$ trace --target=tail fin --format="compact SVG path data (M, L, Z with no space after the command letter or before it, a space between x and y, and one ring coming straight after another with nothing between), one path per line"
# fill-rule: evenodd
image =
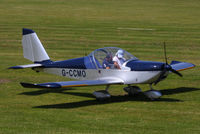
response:
M24 58L28 59L34 62L41 62L45 60L50 60L50 59L44 48L39 39L37 36L37 35L33 30L29 29L27 29L23 28L23 34L22 32L23 36L22 38L23 52Z

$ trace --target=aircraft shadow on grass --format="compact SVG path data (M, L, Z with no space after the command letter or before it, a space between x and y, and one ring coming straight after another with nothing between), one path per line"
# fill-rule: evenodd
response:
M36 106L32 108L37 108L54 109L52 108L61 109L67 109L83 107L87 106L98 105L106 104L123 102L130 101L142 101L149 102L150 100L142 93L136 96L130 96L126 94L125 95L113 96L112 95L110 99L103 101L97 101L93 95L89 93L75 92L66 92L64 91L70 90L74 90L73 88L69 88L67 89L44 89L36 91L26 92L20 93L20 95L40 95L50 93L59 93L77 96L81 96L90 98L94 98L94 100L87 100L76 102L64 103L58 104L46 105ZM196 91L200 90L200 88L184 87L181 87L173 89L168 89L160 90L160 92L164 95L169 95L182 93ZM182 100L170 98L160 98L155 101L156 102L183 102Z

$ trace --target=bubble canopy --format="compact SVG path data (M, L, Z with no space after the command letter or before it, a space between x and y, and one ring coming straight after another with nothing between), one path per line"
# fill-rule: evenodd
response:
M91 60L95 62L97 68L102 68L102 64L104 60L108 55L112 57L112 58L117 55L117 54L119 51L119 49L122 53L123 51L123 57L125 61L125 63L124 64L131 60L138 60L137 58L128 52L120 48L116 47L107 47L103 48L97 49L92 52L87 56L90 57Z

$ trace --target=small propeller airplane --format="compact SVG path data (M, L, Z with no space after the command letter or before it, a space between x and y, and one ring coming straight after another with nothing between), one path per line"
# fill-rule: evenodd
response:
M116 84L129 85L123 89L130 95L135 95L142 92L140 88L135 85L140 84L149 84L151 89L143 93L145 96L152 100L156 99L162 96L161 92L152 88L152 84L156 85L158 83L166 78L170 73L174 73L182 77L182 74L178 72L180 71L193 68L196 65L189 63L176 61L172 61L169 65L166 56L166 48L164 43L165 62L144 61L140 60L126 51L120 48L114 47L108 47L97 49L90 53L88 56L61 61L51 61L48 55L36 34L33 30L23 28L22 33L23 37L22 38L23 54L25 59L31 60L34 64L23 65L13 66L8 69L18 69L31 68L37 72L43 72L57 75L80 80L78 81L72 81L52 82L36 84L26 83L20 82L21 85L26 88L61 88L76 87L87 86L106 85L106 90L96 91L92 94L98 99L106 99L111 97L108 91L109 86ZM115 63L117 62L116 58L119 58L120 63ZM110 58L110 61L104 61ZM121 63L121 66L118 65Z

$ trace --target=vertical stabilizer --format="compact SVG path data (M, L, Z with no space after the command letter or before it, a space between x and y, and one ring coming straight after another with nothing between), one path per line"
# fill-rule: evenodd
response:
M29 29L27 29L23 28L23 34L22 32L23 36L22 38L23 52L24 58L28 59L34 62L40 62L45 60L49 60L50 59L44 48L39 39L37 36L37 35L33 30Z

